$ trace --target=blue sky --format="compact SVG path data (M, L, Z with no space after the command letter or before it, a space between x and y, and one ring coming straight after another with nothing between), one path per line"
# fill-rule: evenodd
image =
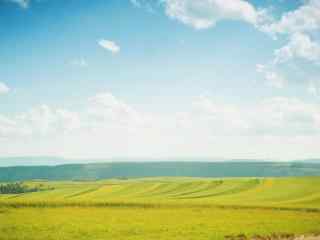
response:
M275 0L255 1L233 0L201 0L197 1L185 0L97 0L93 1L77 0L0 0L0 51L2 58L0 65L0 156L33 155L61 155L67 157L163 157L196 156L235 158L261 158L286 159L320 157L320 150L316 143L320 138L320 110L319 105L320 83L320 0L301 1Z

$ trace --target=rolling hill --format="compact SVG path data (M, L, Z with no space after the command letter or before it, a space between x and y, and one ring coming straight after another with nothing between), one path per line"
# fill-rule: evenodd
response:
M320 165L318 161L273 162L253 161L235 161L213 162L198 162L187 161L183 162L116 162L102 163L80 164L68 164L52 166L24 166L0 167L0 181L15 181L35 179L60 180L93 180L111 178L127 178L150 177L169 176L174 177L178 176L193 177L274 177L297 176L320 176Z

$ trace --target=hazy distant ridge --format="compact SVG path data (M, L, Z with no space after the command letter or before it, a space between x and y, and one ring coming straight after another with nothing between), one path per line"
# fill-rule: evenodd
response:
M145 177L168 176L212 177L264 177L268 176L272 177L289 176L320 176L320 162L315 160L308 160L304 161L284 162L233 161L217 162L132 162L77 164L69 164L53 166L27 166L5 167L0 167L0 181L12 181L32 179L65 180L89 180L109 178L126 178Z

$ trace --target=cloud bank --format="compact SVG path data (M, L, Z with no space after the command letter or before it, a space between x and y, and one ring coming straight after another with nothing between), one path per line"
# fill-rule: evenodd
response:
M173 113L146 112L138 109L118 98L109 92L102 92L88 99L81 112L63 108L53 108L47 105L41 105L25 112L10 116L0 115L0 141L2 145L9 147L0 149L0 154L10 153L10 144L15 142L14 146L24 143L20 150L31 151L39 153L38 145L50 141L40 149L48 154L55 149L53 153L68 156L137 156L168 156L205 155L215 156L217 146L228 146L228 140L234 149L232 153L226 151L226 156L252 156L244 152L249 150L249 145L238 149L243 143L254 140L261 143L253 148L258 149L263 141L272 139L276 142L286 138L287 143L299 139L300 144L306 144L313 139L320 139L320 111L317 105L294 98L277 97L264 99L246 106L218 101L214 98L203 96L193 98L187 105L187 110ZM282 157L290 154L277 153L273 149L273 153ZM266 150L258 151L254 154L266 154ZM268 150L277 147L273 144L267 147ZM316 148L312 148L310 153L314 152Z

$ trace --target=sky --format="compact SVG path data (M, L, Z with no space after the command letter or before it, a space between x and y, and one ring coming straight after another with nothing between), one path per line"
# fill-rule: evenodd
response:
M320 0L120 0L0 0L0 157L17 156L60 156L71 159L90 158L157 158L202 157L226 159L233 158L287 160L320 157Z

